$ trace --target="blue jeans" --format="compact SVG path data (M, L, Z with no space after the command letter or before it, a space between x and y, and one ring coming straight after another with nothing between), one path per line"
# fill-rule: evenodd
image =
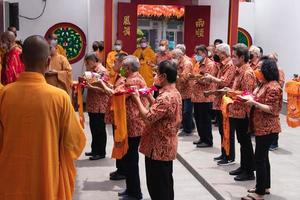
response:
M183 102L183 120L182 118L183 131L190 134L193 130L195 127L195 125L193 119L193 102L192 104L191 99L184 99Z

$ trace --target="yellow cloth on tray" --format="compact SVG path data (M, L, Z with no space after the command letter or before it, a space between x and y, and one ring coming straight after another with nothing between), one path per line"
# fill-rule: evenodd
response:
M225 95L224 95L222 99L221 108L222 113L223 117L223 133L224 133L223 137L222 146L224 149L227 156L229 155L230 151L230 130L229 115L228 106L233 103L233 100Z

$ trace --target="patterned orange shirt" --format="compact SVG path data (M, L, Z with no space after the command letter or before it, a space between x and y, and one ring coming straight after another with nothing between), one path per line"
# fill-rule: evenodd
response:
M258 66L259 61L255 62L250 61L249 63L251 68L254 70L255 70L259 67Z
M98 90L92 89L88 89L87 92L87 111L91 113L106 113L108 108L109 102L110 97L105 93ZM98 72L102 73L104 72L106 76L108 76L108 72L107 69L102 66L99 65L95 72L100 73Z
M241 67L237 69L236 75L234 81L232 89L236 91L246 91L252 93L256 86L256 78L254 72L254 71L250 66L249 64L246 64ZM228 108L229 112L229 117L235 118L239 118L241 119L246 118L247 114L249 114L250 110L250 107L245 105L246 104L236 101L232 104L230 104Z
M282 106L283 93L282 89L280 85L277 81L272 81L267 83L266 83L261 86L254 91L254 95L256 96L258 102L266 105L270 106L272 114L267 113L262 111L262 110L255 108L254 109L251 118L252 127L254 132L256 136L260 136L267 135L273 133L277 133L281 132L280 117L279 117Z
M145 123L140 115L140 113L136 104L134 101L132 96L128 96L126 99L126 108L127 124L127 128L128 136L130 137L134 137L141 136L143 132L145 127ZM139 72L135 72L130 76L126 78L125 85L125 90L130 89L131 86L135 86L138 90L139 89L147 87L146 83L142 76L141 76ZM142 97L142 101L145 106L147 105L147 101L146 97Z
M166 51L164 54L160 53L157 53L156 56L156 64L158 65L163 61L170 60L172 59L172 55L171 55L170 51Z
M204 91L207 91L215 89L215 84L211 83L203 82L194 80L193 82L192 89L192 93L191 98L192 102L198 103L207 102L212 102L213 100L213 96L209 96L209 97L204 96ZM193 71L193 74L196 75L200 73L207 73L213 76L216 76L218 72L217 68L214 61L210 60L209 58L205 58L202 63L195 63Z
M180 94L174 85L168 85L159 90L159 94L152 106L150 108L149 112L147 113L146 126L144 133L141 138L140 151L142 153L146 156L155 160L170 161L176 159L178 142L177 133L179 129L181 123L182 115L182 100Z
M233 63L231 58L229 56L228 58L227 58L221 63L220 68L218 73L217 78L221 79L221 82L217 84L216 89L221 89L225 87L227 87L231 88L233 85L233 83L236 71L236 67ZM220 95L215 95L215 98L213 102L213 109L216 110L220 110L221 103L222 99L222 96Z
M182 61L178 64L177 71L177 76L180 78L177 78L176 85L176 87L180 93L182 97L182 99L190 99L191 97L193 87L192 89L192 87L193 81L189 80L185 80L182 78L188 74L193 72L193 65L191 61L185 57L183 57Z

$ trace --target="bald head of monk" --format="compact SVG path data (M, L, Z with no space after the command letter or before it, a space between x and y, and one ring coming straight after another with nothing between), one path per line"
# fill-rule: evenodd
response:
M49 66L50 60L50 50L49 45L46 40L41 36L36 35L28 37L25 41L24 41L22 54L21 55L21 59L22 61L25 65L25 71L30 72L37 72L43 74L47 71Z
M10 31L7 31L3 33L2 32L0 41L1 43L1 47L4 51L8 52L15 43L16 37L15 39L15 35L14 33Z

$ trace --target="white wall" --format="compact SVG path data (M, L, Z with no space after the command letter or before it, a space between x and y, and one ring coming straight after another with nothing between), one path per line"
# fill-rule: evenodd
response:
M298 21L300 18L300 13L298 8L300 8L300 0L276 0L276 4L273 0L265 0L263 1L255 1L255 10L256 14L255 21L255 43L258 45L263 47L266 54L274 51L278 53L279 57L279 65L285 72L287 80L293 77L293 74L300 74L299 62L300 64L299 47L300 43L298 39L300 35L300 26L298 26Z
M64 22L69 22L74 24L78 26L85 32L87 37L88 22L88 0L47 0L47 6L44 15L40 18L36 20L32 21L22 18L20 18L20 30L18 34L18 38L23 40L27 37L34 34L44 35L49 28L53 25L57 23ZM19 9L20 15L31 17L35 17L39 15L42 10L44 2L41 0L7 0L10 2L19 2ZM75 78L82 73L83 60L73 65L73 72ZM98 1L104 1L100 0Z
M254 43L255 39L255 3L253 3L241 2L239 8L239 17L238 26L247 30L252 37Z
M227 42L228 36L228 21L229 15L228 17L229 11L229 0L199 0L199 5L207 5L211 6L211 17L210 36L210 44L212 44L213 43L215 39L221 39L225 42Z

